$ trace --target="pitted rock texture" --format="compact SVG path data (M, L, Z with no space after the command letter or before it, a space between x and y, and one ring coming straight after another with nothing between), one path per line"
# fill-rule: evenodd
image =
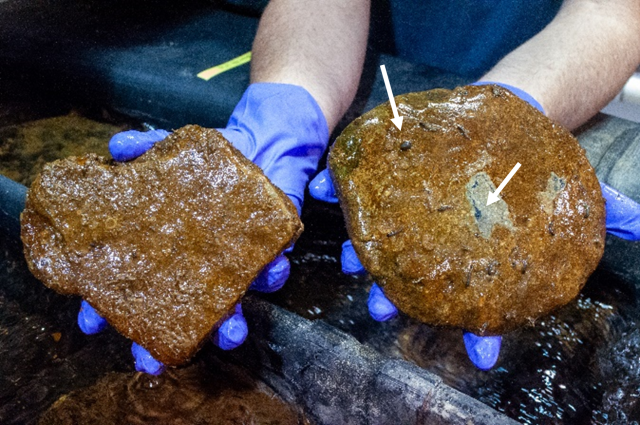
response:
M604 201L594 171L577 141L569 132L505 89L497 86L465 86L452 91L441 89L396 96L398 110L404 121L400 132L390 120L394 116L388 103L379 106L352 122L337 139L329 154L329 165L354 247L365 268L384 289L385 294L405 313L426 323L459 327L482 335L503 333L528 323L573 299L597 265L604 251L605 221ZM495 190L518 161L522 166L500 194L501 200L486 206L488 193Z
M182 364L194 354L218 322L232 310L264 266L295 241L303 229L294 206L285 194L271 183L258 168L227 142L217 130L188 126L178 130L133 162L117 163L93 154L56 161L47 165L31 186L21 218L23 243L28 264L34 275L49 287L61 293L81 295L121 333L149 350L154 357L168 365Z

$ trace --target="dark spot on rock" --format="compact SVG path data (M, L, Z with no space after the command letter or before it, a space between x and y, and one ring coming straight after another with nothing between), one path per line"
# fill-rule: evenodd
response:
M550 222L548 226L548 231L551 236L554 236L555 234L554 226L553 222Z
M475 211L474 216L476 219L476 220L481 218L482 214L480 210L475 204L473 206Z
M404 228L400 228L400 229L395 230L388 233L387 234L386 236L389 237L391 237L399 234L404 231Z
M522 256L522 254L517 247L513 248L509 256L511 263L512 268L519 271L524 274L528 268L528 260Z
M548 188L556 194L561 191L566 187L566 182L563 178L558 176L554 173L552 171L549 181Z
M444 211L452 209L453 207L449 205L442 205L436 210L439 212L444 212Z
M428 131L439 131L442 127L439 126L435 124L423 122L419 122L419 126L424 129Z
M405 141L401 143L400 148L403 152L404 151L411 149L412 145L410 141Z
M456 125L457 128L463 136L465 138L468 140L470 140L471 139L467 131L463 126L459 125Z
M487 274L490 276L491 276L495 275L500 264L498 261L493 260L493 261L490 262L486 269Z

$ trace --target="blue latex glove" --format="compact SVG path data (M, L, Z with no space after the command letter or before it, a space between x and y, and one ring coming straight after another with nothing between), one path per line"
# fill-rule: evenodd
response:
M634 240L640 240L640 205L606 185L601 183L603 196L607 202L607 231L612 234L625 239ZM482 337L468 332L464 332L463 339L467 353L472 363L481 370L488 370L494 366L498 358L501 345L501 336ZM381 321L389 320L397 315L397 309L385 295L380 287L374 283L370 291L368 302L368 306L370 314L374 320ZM325 169L318 174L309 185L310 194L316 199L331 203L337 203L338 199L328 169ZM351 241L343 243L341 257L342 269L345 274L355 274L366 273L356 254ZM490 82L478 82L473 85L495 84L506 88L519 97L529 103L544 114L542 106L529 94L515 87L500 83Z
M634 241L640 241L640 205L631 199L605 184L601 183L602 194L606 202L606 224L607 232L623 239Z
M229 142L264 171L265 175L290 198L300 214L305 188L311 174L316 172L318 163L328 144L328 128L323 114L313 97L302 87L286 84L259 83L250 85L231 115L226 128L219 130ZM163 130L154 130L148 132L126 131L114 136L109 144L110 152L116 161L126 161L136 158L148 150L157 142L165 138L169 133ZM233 314L220 325L213 336L214 343L226 350L235 348L244 342L248 333L247 325L239 303ZM281 254L261 272L249 289L270 293L281 288L289 276L290 269L289 260ZM78 316L78 323L82 331L88 334L96 333L105 328L107 322L84 300ZM137 370L152 374L160 374L165 367L156 360L142 347L134 343L132 348Z

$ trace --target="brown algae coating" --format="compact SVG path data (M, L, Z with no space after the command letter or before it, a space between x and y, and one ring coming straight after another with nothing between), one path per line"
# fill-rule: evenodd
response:
M143 346L157 359L168 365L180 365L193 356L217 322L231 311L264 266L295 241L303 229L294 206L285 194L271 183L258 168L233 147L216 130L187 126L176 131L135 161L118 163L93 154L60 160L46 165L29 190L25 209L21 217L24 252L32 273L49 287L63 294L76 294L84 298L122 334Z
M105 425L156 424L169 425L184 425L188 424L207 425L236 425L240 424L263 425L310 425L309 420L292 405L286 403L265 384L244 372L219 366L214 358L207 361L167 371L160 377L139 374L109 373L94 384L62 396L38 419L38 425L76 425L80 424Z
M405 118L400 132L390 120L394 116L388 103L380 105L352 122L337 139L329 155L329 165L354 247L365 268L382 287L389 299L408 315L429 324L459 327L480 334L500 334L529 323L573 299L596 267L604 251L605 223L604 200L594 171L577 141L569 132L505 89L498 86L464 86L451 91L439 89L395 97L400 116ZM495 190L518 162L523 164L500 194L501 200L486 206L488 192Z

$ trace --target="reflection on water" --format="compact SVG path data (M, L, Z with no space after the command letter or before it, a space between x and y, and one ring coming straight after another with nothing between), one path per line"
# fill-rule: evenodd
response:
M309 423L297 412L281 400L266 386L256 381L241 370L219 362L201 362L185 367L167 371L158 378L140 373L112 373L102 378L94 385L63 396L44 414L38 423L42 425L83 424L166 424L170 425L207 424L244 424L248 425L269 424L296 425Z
M423 367L440 375L445 382L524 423L587 423L593 409L599 405L602 397L601 376L593 367L597 359L596 349L605 345L613 312L612 307L581 295L577 300L554 314L546 317L533 327L522 328L505 336L501 355L497 367L488 372L481 372L469 364L460 337L460 331L434 331L423 325L410 322L400 335L402 353L408 359Z

